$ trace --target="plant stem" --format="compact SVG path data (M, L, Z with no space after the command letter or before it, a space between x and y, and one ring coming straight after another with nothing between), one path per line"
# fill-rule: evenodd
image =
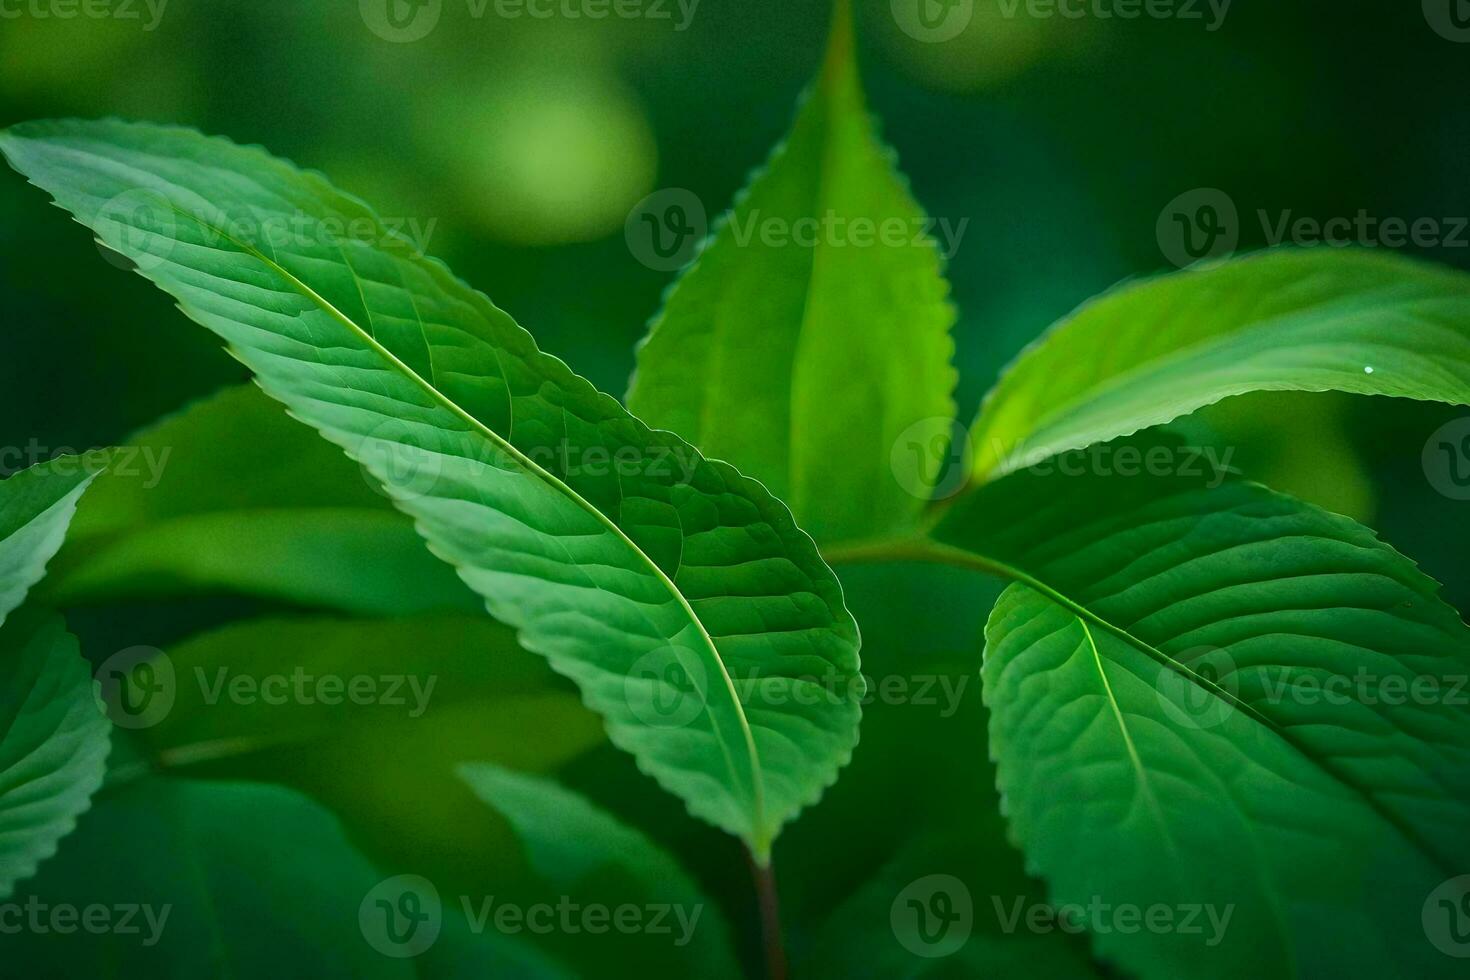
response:
M762 944L768 980L786 980L788 972L780 919L778 895L773 866L769 861L763 866L747 853L754 881L761 923Z

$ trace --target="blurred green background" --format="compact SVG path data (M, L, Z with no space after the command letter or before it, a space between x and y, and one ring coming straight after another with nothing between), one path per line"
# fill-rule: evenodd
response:
M517 317L543 345L606 390L621 395L633 366L633 348L674 274L642 265L624 238L624 220L655 189L688 188L716 216L783 135L825 43L827 3L701 0L684 30L677 3L667 19L508 18L470 15L466 0L445 0L439 24L422 39L396 44L373 33L356 1L167 0L157 21L140 1L138 19L0 16L0 126L35 117L112 115L181 124L267 146L370 200L381 213L427 231L427 249ZM1122 279L1173 269L1156 229L1170 203L1197 187L1223 190L1239 212L1241 251L1268 244L1258 211L1270 217L1434 219L1447 234L1469 213L1470 47L1436 33L1417 2L1233 3L1217 31L1200 21L1006 16L1000 0L976 0L971 24L953 40L926 44L901 31L888 0L858 0L860 60L871 103L922 205L964 232L951 261L962 418L969 418L1003 366L1053 320ZM49 452L115 443L155 419L246 376L156 288L105 260L87 233L49 209L42 194L10 173L0 180L0 285L7 321L0 347L0 446ZM1443 582L1452 604L1470 609L1470 574L1460 557L1470 536L1470 504L1437 494L1420 466L1425 439L1463 409L1321 395L1269 395L1232 400L1183 424L1194 436L1236 446L1235 463L1266 482L1364 520ZM857 831L851 813L884 813L919 784L993 813L988 772L948 755L902 759L912 746L951 738L955 727L876 706L865 720L862 751L825 802L792 828L778 858L791 922L834 906L896 849L911 817L895 813ZM985 605L947 570L857 570L843 577L865 633L868 671L974 670ZM633 764L604 744L570 765L564 777L644 827L656 826L705 881L715 880L741 933L752 929L736 845L682 815L680 804L652 787L632 795ZM161 645L256 608L236 600L95 609L72 619L79 632ZM488 841L469 831L480 813L464 802L418 843L451 869ZM386 866L403 859L390 803L363 790L362 809L391 815L353 828ZM1451 243L1408 251L1470 270L1470 231ZM910 626L916 615L943 626L919 649ZM971 697L958 724L979 728L984 713ZM271 776L278 759L245 774Z
M622 226L630 208L655 188L690 188L717 215L781 136L822 49L827 4L702 0L687 20L671 2L669 19L500 18L493 3L477 19L466 0L446 0L438 25L420 40L395 44L373 33L355 1L168 0L157 18L140 2L137 19L0 18L0 123L58 115L110 115L182 123L264 146L325 172L387 213L431 228L427 248L525 323L543 345L610 392L624 391L636 342L673 274L647 269L627 249ZM1154 232L1161 210L1181 193L1205 186L1225 190L1241 213L1240 248L1267 244L1257 213L1449 219L1470 214L1470 190L1459 165L1470 150L1470 46L1436 34L1416 2L1233 3L1216 31L1202 21L1035 18L995 0L977 0L969 27L945 43L921 43L900 30L887 0L859 3L862 66L873 106L920 200L934 216L969 222L949 268L961 317L957 331L962 416L970 414L1004 363L1052 320L1117 280L1170 268ZM146 283L104 262L83 231L46 213L43 196L14 178L0 181L0 283L8 311L0 378L0 445L59 448L103 444L244 374ZM1458 568L1468 508L1437 495L1421 475L1419 448L1453 409L1313 398L1311 423L1279 429L1304 400L1272 397L1217 413L1226 432L1252 433L1236 460L1278 485L1369 521L1443 580L1461 607L1470 599L1470 576ZM1459 244L1412 250L1470 269L1465 235Z

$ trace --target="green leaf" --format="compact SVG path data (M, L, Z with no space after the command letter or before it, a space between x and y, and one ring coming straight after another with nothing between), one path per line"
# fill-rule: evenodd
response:
M462 785L454 768L466 759L491 759L528 770L553 770L604 741L602 725L581 703L571 685L550 670L544 659L519 648L511 631L482 614L357 621L317 618L251 620L191 637L149 661L155 677L168 678L168 708L144 719L152 724L138 731L152 763L171 771L284 783L330 805L372 857L390 866L409 866L438 882L496 879L507 869L515 838L503 821L484 819L483 807Z
M17 899L24 911L29 903L43 912L0 940L7 967L21 974L105 977L306 976L329 978L393 978L557 974L521 971L545 960L507 936L471 937L452 897L430 908L436 920L424 922L425 946L416 957L404 955L417 947L396 948L381 927L372 900L379 891L391 896L392 879L386 879L346 840L335 817L305 797L279 787L225 782L210 783L152 779L125 787L90 813L64 852ZM58 930L51 925L66 908L76 917L90 908L116 928Z
M0 624L4 624L6 616L20 605L29 589L43 578L47 564L60 547L81 496L95 475L95 467L80 457L62 457L28 468L0 483Z
M1039 884L1025 875L1020 854L1007 844L999 812L992 809L952 813L941 824L914 828L901 850L826 920L798 970L798 976L842 978L866 976L891 978L1039 976L1049 978L1092 978L1104 975L1089 959L1086 944L1073 931L1059 928L1045 917L1046 903Z
M44 587L46 598L60 605L224 591L363 614L404 615L438 609L479 609L482 603L448 568L429 553L411 524L336 447L291 418L252 384L225 390L147 428L108 454L109 468L92 486Z
M948 436L954 415L951 325L955 320L934 235L868 116L855 61L849 4L839 1L826 63L803 103L789 136L740 196L696 261L672 289L640 352L628 406L651 424L678 432L713 457L731 460L790 504L799 521L820 541L858 539L915 524L935 477L906 451L893 452L905 432L918 425L923 437ZM854 239L854 228L863 225L896 233Z
M77 816L87 809L104 776L110 725L97 707L91 674L76 645L59 621L30 616L7 622L60 546L79 499L96 473L94 467L79 457L64 457L29 468L0 483L0 898L10 895L16 882L31 875L74 827Z
M1086 304L1040 339L1015 362L986 400L972 433L975 474L990 479L1060 452L1131 434L1231 396L1257 390L1341 391L1463 404L1470 403L1470 276L1387 253L1314 249L1275 251L1127 285Z
M706 460L676 436L651 430L535 344L509 316L388 231L364 204L265 152L183 130L113 122L27 123L0 134L0 147L12 163L230 345L267 392L366 466L412 518L436 554L453 564L496 617L520 630L521 642L578 683L588 704L605 717L611 738L697 815L746 840L761 861L782 824L820 796L852 753L860 710L848 686L824 683L857 673L857 635L836 580L782 503L724 463Z
M59 842L74 829L77 817L86 810L104 778L111 726L97 705L91 673L74 640L57 619L23 616L0 627L0 899L11 895L17 882L33 875L40 864L55 853Z
M1190 474L1182 461L1170 475L1088 473L1087 454L1076 452L1045 474L1028 470L982 488L956 507L935 531L937 556L1006 573L1020 582L1005 593L990 618L984 677L994 759L1013 832L1058 902L1082 905L1099 953L1145 976L1450 975L1455 962L1434 947L1420 918L1432 890L1470 865L1470 706L1470 633L1415 566L1355 523L1244 481ZM1116 908L1170 907L1174 927L1123 932L1114 913L1091 908L1094 895ZM1178 928L1192 907L1199 931Z
M495 714L508 711L518 698L536 702L569 701L572 711L559 712L560 730L518 747L522 761L554 764L600 740L600 726L576 721L577 699L541 659L518 648L511 630L481 615L438 615L398 619L353 621L327 618L259 619L233 624L186 639L155 658L172 685L169 710L141 731L168 766L382 732L386 740L412 737L405 729L440 712L480 714L482 730L496 729Z
M1171 423L1167 430L1195 446L1207 447L1224 463L1265 486L1369 525L1378 508L1373 477L1359 442L1374 442L1360 439L1358 410L1364 408L1354 396L1339 393L1283 392L1264 391L1233 397ZM1400 447L1382 446L1387 453L1399 453Z
M646 836L553 781L483 762L462 765L460 777L487 804L504 814L518 833L533 869L557 892L616 909L621 906L668 906L676 911L666 917L668 931L617 936L623 942L617 952L607 947L611 936L599 936L589 951L589 969L606 971L614 963L621 971L643 976L692 975L735 978L742 975L732 951L729 928L719 910L674 858Z

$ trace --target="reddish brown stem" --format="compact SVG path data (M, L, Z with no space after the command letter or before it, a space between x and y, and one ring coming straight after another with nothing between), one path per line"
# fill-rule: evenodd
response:
M781 927L777 887L772 864L768 863L763 866L752 857L749 861L754 880L761 924L762 943L768 980L787 980L788 972Z

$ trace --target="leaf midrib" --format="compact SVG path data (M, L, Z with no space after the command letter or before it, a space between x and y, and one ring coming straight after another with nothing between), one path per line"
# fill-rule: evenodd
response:
M260 251L200 217L179 207L165 197L165 202L177 214L213 232L264 264L323 311L359 337L375 353L493 445L510 455L524 470L581 507L644 563L679 606L698 633L717 665L744 738L751 766L753 845L758 856L763 856L769 847L769 834L765 827L763 772L750 725L728 669L712 638L684 595L655 562L611 519L556 476L540 466L417 373L360 326L299 278ZM720 745L732 777L738 778L719 726L712 723L711 729Z
M1264 727L1338 783L1352 791L1376 815L1397 831L1435 867L1450 876L1459 873L1455 864L1440 854L1430 843L1348 774L1341 772L1330 762L1311 752L1273 719L1133 634L1037 578L1005 562L971 550L926 537L870 544L852 549L850 553L855 560L906 560L935 562L995 575L1032 589L1073 615L1085 626L1090 622L1132 646L1165 668L1174 671ZM830 551L825 557L830 563L836 560Z

